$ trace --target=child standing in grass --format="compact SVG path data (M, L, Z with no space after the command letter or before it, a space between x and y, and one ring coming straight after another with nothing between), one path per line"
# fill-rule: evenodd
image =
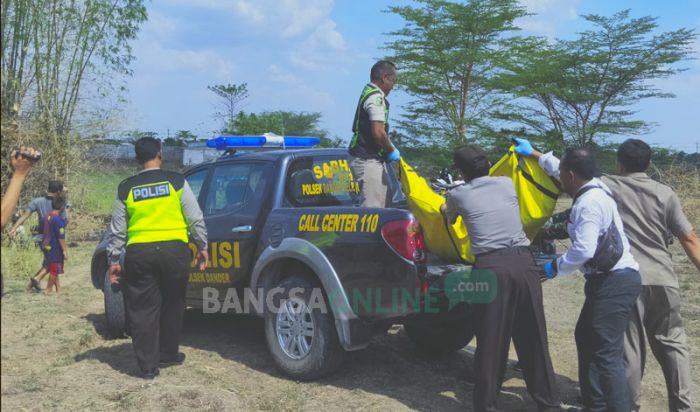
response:
M67 247L65 239L65 221L60 214L65 208L65 199L59 196L52 198L52 210L46 217L44 223L44 238L42 244L45 255L46 268L50 275L46 290L47 295L51 294L52 288L55 288L56 293L60 294L60 288L59 275L64 273L63 267L64 262L67 258Z

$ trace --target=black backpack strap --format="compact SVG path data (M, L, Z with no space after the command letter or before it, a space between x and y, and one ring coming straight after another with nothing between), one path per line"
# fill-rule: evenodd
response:
M594 185L590 186L587 186L581 189L573 196L572 207L580 197L584 194L591 190L595 189L599 189L602 191L614 201L616 201L615 200L611 193L610 193L602 187L598 185Z
M538 190L547 196L551 198L556 200L559 196L557 194L549 190L536 181L530 174L525 171L524 166L524 161L522 157L518 156L518 163L517 168L524 178L534 185Z
M622 235L616 225L614 215L610 225L604 233L598 237L598 244L594 256L584 264L584 268L594 274L607 272L613 268L622 257L624 252L623 247ZM615 205L617 204L612 194L599 185L592 185L583 188L576 193L573 200L573 205L584 194L593 189L599 189L612 199Z

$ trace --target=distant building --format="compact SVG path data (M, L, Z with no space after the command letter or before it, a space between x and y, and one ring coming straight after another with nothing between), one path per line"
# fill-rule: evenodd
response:
M88 153L92 157L102 161L107 160L114 162L129 161L135 161L135 156L134 145L131 143L122 143L120 144L96 144L91 146ZM163 157L166 162L172 162L178 164L182 164L184 147L163 146Z
M206 146L206 143L193 143L195 144L190 144L184 148L182 156L182 164L186 166L190 165L194 165L217 158L220 154L216 149L210 148Z
M135 156L133 143L122 143L120 144L96 144L90 147L89 154L91 157L103 160L119 161L122 160L134 160Z

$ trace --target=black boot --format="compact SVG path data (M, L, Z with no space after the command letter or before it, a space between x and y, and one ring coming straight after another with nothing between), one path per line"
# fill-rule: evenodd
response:
M155 368L144 371L143 372L143 376L142 374L143 379L149 380L153 380L155 377L159 375L159 368Z
M178 353L174 359L161 359L159 365L161 367L167 367L176 365L180 365L184 363L185 357L186 357L184 353Z

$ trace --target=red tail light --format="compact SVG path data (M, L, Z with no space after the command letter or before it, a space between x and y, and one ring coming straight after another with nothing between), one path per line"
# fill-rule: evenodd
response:
M423 235L420 226L416 220L412 219L406 219L387 222L382 227L382 235L385 241L394 251L407 260L414 262L422 262L425 258L425 245Z
M426 295L429 290L430 285L429 285L428 281L424 280L423 279L420 283L420 290L422 295Z

